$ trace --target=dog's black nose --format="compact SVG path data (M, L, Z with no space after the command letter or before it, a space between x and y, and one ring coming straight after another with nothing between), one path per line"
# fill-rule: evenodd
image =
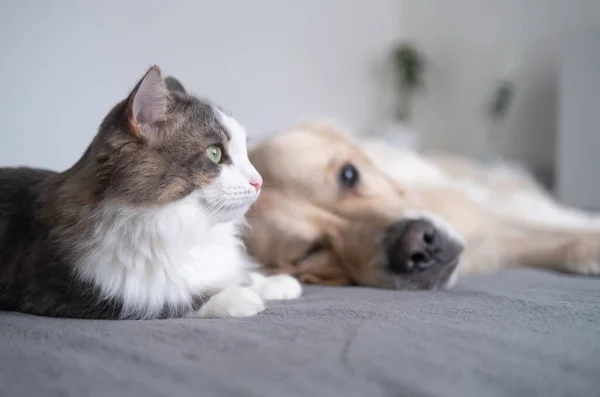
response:
M406 220L399 222L388 230L387 241L387 254L390 271L397 274L405 274L424 271L437 263L443 250L444 242L433 223L424 219L416 219L414 220Z

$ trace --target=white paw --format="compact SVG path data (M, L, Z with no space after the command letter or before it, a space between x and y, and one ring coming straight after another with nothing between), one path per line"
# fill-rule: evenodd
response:
M295 278L288 275L277 275L265 277L256 273L251 274L252 279L251 288L265 300L287 300L296 299L300 297L302 293L302 287L299 281Z
M264 302L258 294L248 287L232 287L224 290L214 295L200 308L199 313L201 317L212 318L235 317L248 317L256 315L265 310Z

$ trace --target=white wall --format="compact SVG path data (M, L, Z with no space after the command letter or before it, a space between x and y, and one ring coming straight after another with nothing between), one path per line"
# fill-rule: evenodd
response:
M557 77L557 56L559 44L564 36L592 25L600 25L600 0L405 0L402 12L402 25L405 35L415 39L422 47L431 64L427 77L428 91L420 97L415 114L417 128L424 132L425 145L466 153L478 151L486 124L483 114L484 106L495 80L504 69L512 51L517 51L522 59L517 74L519 91L515 99L515 110L506 123L511 132L505 154L512 158L525 161L542 171L551 171L554 161L556 125Z
M0 4L0 166L23 164L63 169L73 163L87 146L103 116L115 102L123 98L150 65L158 63L166 74L174 74L190 89L217 102L230 111L246 126L253 137L273 132L305 117L324 116L343 119L350 127L362 128L378 118L385 95L381 95L383 82L377 74L378 64L389 50L388 46L398 37L401 2L397 0L358 1L338 0L305 0L292 2L279 0L149 1L7 0Z
M557 139L557 196L563 202L573 206L589 210L600 211L600 179L598 175L600 168L600 157L598 153L600 145L600 29L580 33L567 38L562 44L560 54L559 90L561 94L559 100L559 125Z

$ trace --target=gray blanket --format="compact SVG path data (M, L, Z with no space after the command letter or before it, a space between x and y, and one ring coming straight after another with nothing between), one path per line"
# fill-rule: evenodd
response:
M454 290L439 292L403 292L356 288L307 288L302 300L272 303L264 313L254 318L221 320L187 319L156 321L86 321L43 318L12 313L0 313L0 397L75 396L277 396L579 396L600 396L600 280L525 270L462 279Z

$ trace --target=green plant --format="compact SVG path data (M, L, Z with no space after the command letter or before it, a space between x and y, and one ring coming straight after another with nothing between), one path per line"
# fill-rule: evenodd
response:
M495 88L492 92L489 100L486 105L486 113L490 122L487 136L485 138L485 142L484 155L487 161L494 160L502 157L502 153L510 136L507 131L503 131L506 127L505 122L509 112L510 112L515 95L515 85L511 79L507 78L503 78L496 84Z
M397 112L397 117L402 120L410 118L411 104L411 99L414 93L425 87L424 80L425 60L415 45L411 43L403 42L393 49L393 61L400 92L400 100Z
M488 105L487 111L489 116L493 122L498 122L505 118L510 108L514 95L514 86L512 82L507 80L502 80L497 86Z

